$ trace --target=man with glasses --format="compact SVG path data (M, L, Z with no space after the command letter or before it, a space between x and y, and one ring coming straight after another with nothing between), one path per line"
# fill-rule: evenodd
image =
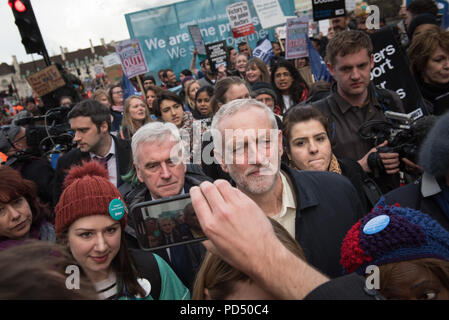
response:
M134 164L137 177L141 184L124 196L129 209L138 203L165 198L188 193L191 187L199 185L202 181L211 181L202 171L200 166L192 164L186 164L183 143L178 128L172 123L151 122L142 127L133 135L131 144ZM190 287L202 260L204 248L201 244L197 243L157 251L173 268L185 285ZM127 235L128 245L132 247L138 247L132 220L125 230Z
M39 150L28 145L26 130L24 127L12 125L7 125L0 128L0 152L4 153L8 158L5 164L19 171L24 179L30 180L36 183L39 197L43 203L50 203L52 198L52 182L54 175L54 171L48 159L40 156Z

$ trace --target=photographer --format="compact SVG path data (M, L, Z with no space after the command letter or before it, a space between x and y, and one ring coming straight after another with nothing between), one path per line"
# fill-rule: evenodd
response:
M385 200L387 204L393 204L398 203L403 207L407 207L422 211L429 215L439 223L447 230L449 230L449 112L438 119L430 130L420 148L419 153L419 163L422 167L424 171L422 178L414 182L400 188L394 190L385 195Z
M375 153L385 172L377 177L373 177L383 194L399 186L399 168L400 164L399 153L379 148L388 146L386 141L381 141L381 145L373 145L373 141L363 140L358 131L361 125L372 120L380 120L385 121L384 111L405 112L402 103L397 93L384 89L376 89L370 78L370 71L374 66L373 45L368 35L361 31L352 30L339 32L329 43L326 50L329 70L336 81L332 86L330 96L311 104L329 117L333 131L333 150L336 158L346 158L358 161L364 171L371 174L373 170L368 161L370 154Z
M45 158L40 156L38 149L29 145L29 132L24 127L12 125L0 127L0 151L9 157L5 164L19 171L24 179L30 180L36 183L39 197L43 203L50 203L52 196L52 182L54 175L54 171L49 161Z

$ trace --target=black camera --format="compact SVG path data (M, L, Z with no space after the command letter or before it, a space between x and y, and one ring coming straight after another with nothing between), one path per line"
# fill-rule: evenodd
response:
M27 143L30 148L29 152L43 156L47 156L52 153L67 152L73 148L73 135L67 120L67 115L70 110L70 108L64 106L62 107L50 109L44 116L40 116L24 118L16 121L14 125L22 126L26 126L26 135Z
M376 120L367 122L359 128L359 135L364 139L372 139L375 146L379 145L386 140L389 143L384 147L377 148L378 152L371 153L368 157L368 165L376 178L387 173L380 157L379 153L399 153L399 159L406 158L416 164L418 160L419 148L428 132L435 122L436 116L424 116L419 109L408 114L386 111L385 116L389 121ZM400 168L402 172L405 168L405 164L401 161Z

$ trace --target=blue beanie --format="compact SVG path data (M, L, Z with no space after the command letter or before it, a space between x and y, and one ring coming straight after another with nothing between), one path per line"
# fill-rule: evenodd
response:
M396 205L390 206L385 204L385 199L381 198L378 204L374 207L373 211L358 221L349 231L344 238L341 250L341 263L346 273L356 272L364 275L367 265L383 265L391 263L426 258L434 258L449 261L449 232L442 227L439 223L426 214L413 209L400 207Z

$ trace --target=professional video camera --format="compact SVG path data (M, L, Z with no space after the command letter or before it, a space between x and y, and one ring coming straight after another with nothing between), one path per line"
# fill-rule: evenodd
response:
M359 135L364 139L372 139L375 146L380 144L387 140L388 144L384 147L377 148L378 152L371 153L368 157L368 165L376 178L386 173L381 159L379 153L399 153L399 159L405 158L417 164L419 149L421 144L425 138L428 132L435 122L436 116L423 116L422 110L418 109L408 114L386 111L385 116L389 121L374 120L364 123L359 129ZM400 169L403 171L406 165L401 161Z
M47 156L54 153L68 152L73 146L73 136L66 118L70 108L65 106L48 110L44 116L29 117L16 120L15 124L19 126L26 126L26 137L28 146L31 148L31 153L38 153L42 156Z

